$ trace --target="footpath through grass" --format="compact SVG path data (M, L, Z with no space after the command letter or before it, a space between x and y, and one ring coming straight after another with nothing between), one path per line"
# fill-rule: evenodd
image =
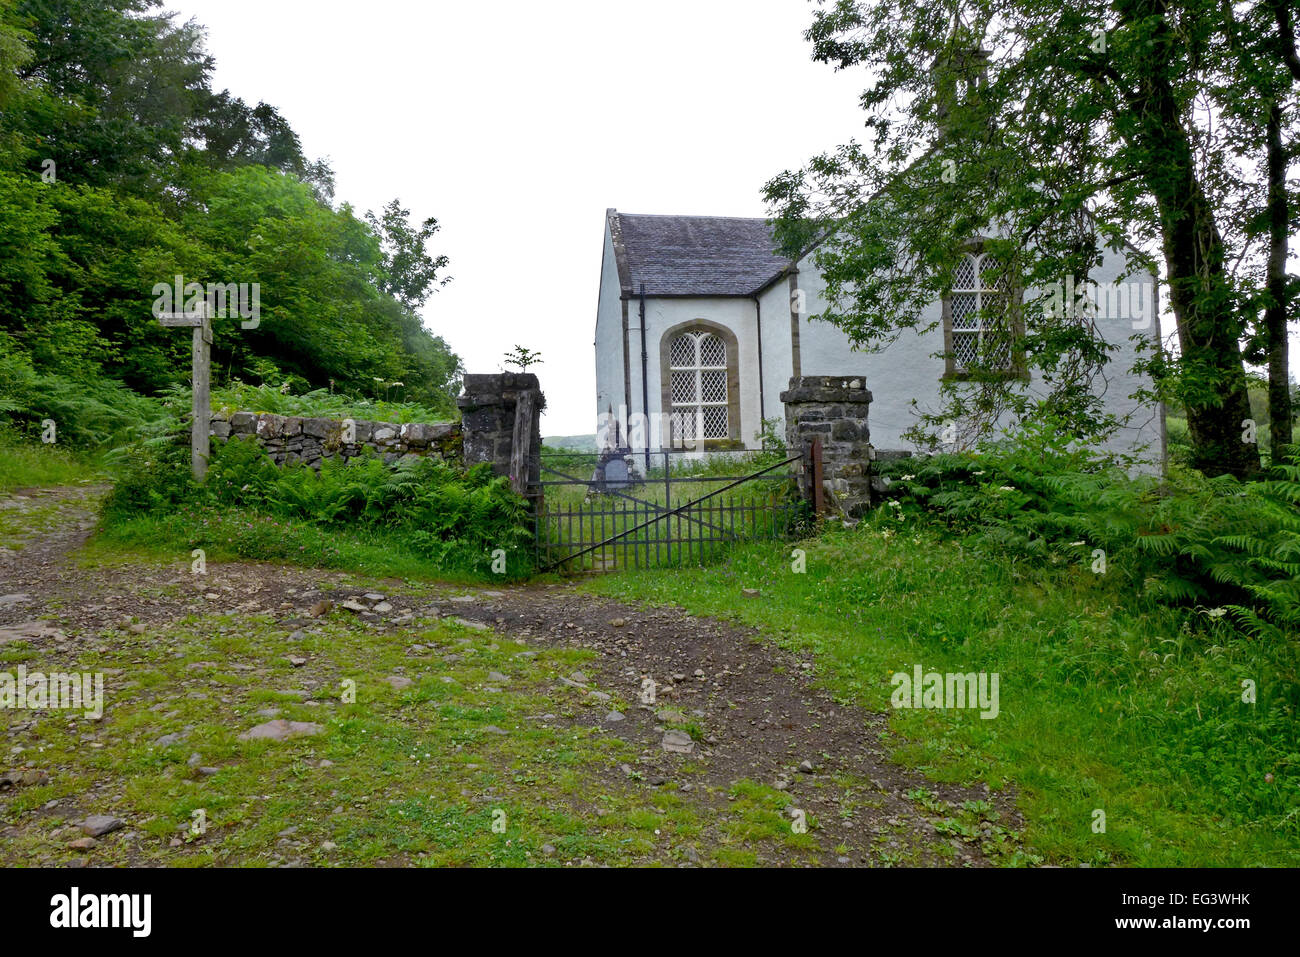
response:
M96 864L157 865L520 865L567 862L661 863L699 835L703 823L672 794L623 784L618 762L635 761L635 749L595 725L568 726L587 702L555 691L557 678L581 663L583 652L533 649L446 621L418 620L406 629L384 632L365 627L344 611L292 633L267 616L223 615L194 617L166 629L102 637L70 664L78 670L105 674L108 709L97 725L56 713L38 717L18 758L49 773L49 783L23 789L0 806L0 814L21 826L0 845L0 864L60 864L91 851ZM240 741L239 734L272 718L313 723L319 732L287 741ZM125 840L85 841L75 822L89 814L115 814L134 835ZM18 643L0 650L0 667L33 662L33 650Z
M591 591L624 599L679 604L693 613L731 618L756 627L782 646L814 655L825 683L845 701L890 714L896 758L940 780L1016 787L1029 824L1025 843L1050 863L1141 866L1300 865L1300 756L1288 694L1297 681L1300 652L1295 641L1264 642L1242 638L1211 610L1173 610L1138 601L1089 569L1088 561L1053 566L973 553L958 541L895 525L831 530L798 545L807 560L802 574L793 547L761 543L737 549L727 563L714 567L613 574L592 580ZM1000 711L995 719L981 719L978 710L891 710L892 674L925 671L999 673ZM1253 682L1256 703L1243 703L1244 682ZM745 597L741 589L759 589L759 598Z

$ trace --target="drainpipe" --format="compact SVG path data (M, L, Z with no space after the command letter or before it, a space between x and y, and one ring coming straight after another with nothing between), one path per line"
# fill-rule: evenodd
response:
M760 427L759 431L760 445L762 442L761 438L765 425L765 410L763 364L763 353L761 323L761 306L759 296L753 296L756 313L757 345L758 351L758 377L760 408Z
M646 334L646 302L645 284L643 281L640 285L639 302L639 308L641 343L641 358L643 413L643 433L645 437L645 474L646 478L650 469L649 431L650 427L648 404L648 383L647 370L648 358Z

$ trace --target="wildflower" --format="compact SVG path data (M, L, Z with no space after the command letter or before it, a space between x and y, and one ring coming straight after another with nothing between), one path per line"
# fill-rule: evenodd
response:
M1014 487L1007 486L1003 486L998 490L1008 492L1015 491Z
M915 475L910 474L900 476L900 481L911 481L915 479Z
M1226 613L1226 609L1221 607L1218 608L1210 609L1205 612L1206 615L1212 618L1222 618Z

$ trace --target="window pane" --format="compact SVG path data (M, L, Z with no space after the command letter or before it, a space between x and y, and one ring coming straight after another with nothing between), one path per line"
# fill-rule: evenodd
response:
M978 334L970 332L958 332L954 331L952 335L952 348L956 366L963 369L976 365L978 350Z
M693 367L695 363L695 337L689 334L685 334L674 339L670 347L670 365L674 367Z
M684 372L675 371L671 372L671 399L674 404L680 404L695 403L698 399L696 392L696 373L688 371Z
M971 256L965 255L957 266L954 278L953 288L959 290L975 290L975 267L974 260Z
M704 438L726 438L728 434L728 411L726 407L713 407L704 409Z
M972 293L959 293L951 295L950 302L953 329L974 329L978 327L978 318L976 314L976 296Z
M706 371L702 373L702 401L707 402L726 402L727 396L726 371Z
M700 348L701 366L706 367L726 367L726 351L725 344L719 339L710 335L705 335L700 340Z
M1007 286L1007 275L1000 261L990 256L985 256L980 263L980 281L982 289L995 290L1005 290Z
M673 434L688 441L695 437L695 412L672 412Z
M694 440L696 432L696 414L692 412L675 412L670 415L671 431L674 445L679 445L684 442Z
M1010 337L1005 334L1000 330L985 333L982 345L982 355L980 363L982 367L990 370L1007 371L1012 368L1012 358Z

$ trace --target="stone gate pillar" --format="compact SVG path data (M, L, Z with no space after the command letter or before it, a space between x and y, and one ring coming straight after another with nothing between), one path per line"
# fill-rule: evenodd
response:
M523 373L464 375L463 394L456 400L462 416L463 459L466 467L482 463L490 463L496 475L509 476L516 491L527 496L536 490L536 484L540 479L540 416L544 403L537 375Z
M846 518L858 518L870 508L872 499L871 478L872 449L869 443L868 411L872 396L861 377L824 376L791 377L789 389L780 395L785 407L787 444L791 451L804 448L816 436L822 442L823 494L827 507L836 509ZM800 477L800 487L807 501L812 501L811 476L805 471Z

